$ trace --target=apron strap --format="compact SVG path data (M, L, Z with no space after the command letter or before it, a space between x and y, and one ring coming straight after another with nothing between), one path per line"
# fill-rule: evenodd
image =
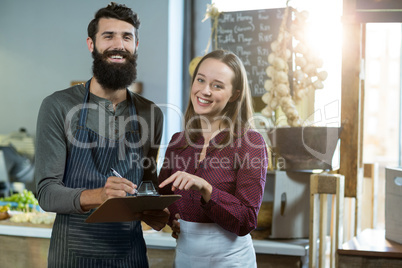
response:
M88 80L85 85L86 91L85 96L83 102L82 108L80 112L79 126L83 128L84 128L86 124L86 120L88 112L89 91L89 89L90 83L92 79L92 78Z
M90 93L90 85L92 78L85 83L86 92L85 95L83 102L82 109L80 113L79 126L81 127L85 127L88 111L88 105ZM127 97L128 102L129 100L130 117L132 117L131 121L132 125L134 131L140 131L138 123L138 118L135 106L134 101L128 89L126 89Z

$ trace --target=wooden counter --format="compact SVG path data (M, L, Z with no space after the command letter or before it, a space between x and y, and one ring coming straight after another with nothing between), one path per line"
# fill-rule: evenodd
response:
M8 220L4 220L0 222L0 241L1 249L0 253L1 267L47 267L47 258L52 225L40 224L36 225L28 223L13 223Z
M337 250L338 265L339 268L348 267L362 267L366 268L373 267L377 268L384 267L382 268L402 267L402 245L387 239L385 239L385 230L366 229L351 240L343 244L341 248Z
M51 233L51 225L41 225L12 223L8 221L0 221L0 241L1 249L0 253L1 267L10 267L17 268L21 267L40 268L47 267L47 257ZM259 267L273 267L277 268L286 267L306 267L308 239L296 239L294 240L253 240L254 247L257 255L257 262ZM175 239L171 237L170 233L152 231L144 231L144 238L147 245L150 267L161 268L168 267L172 267L176 243Z

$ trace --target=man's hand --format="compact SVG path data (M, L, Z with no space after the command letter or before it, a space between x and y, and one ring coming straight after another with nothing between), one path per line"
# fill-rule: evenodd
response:
M81 194L80 199L81 208L85 211L89 211L89 210L97 207L101 204L108 199L118 197L123 197L127 195L127 193L134 194L137 185L126 179L112 176L107 179L104 187L102 188L84 190Z
M140 219L155 230L159 231L164 228L169 219L170 211L166 208L163 210L155 210L143 211L141 214Z
M128 194L126 193L133 194L134 194L137 187L137 185L126 179L113 176L112 176L107 179L107 180L101 192L101 196L102 202L108 199L118 197L124 197Z

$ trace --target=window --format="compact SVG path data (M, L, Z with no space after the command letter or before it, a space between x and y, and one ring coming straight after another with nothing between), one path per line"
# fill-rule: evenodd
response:
M385 167L390 166L394 167L401 166L401 70L401 23L368 23L366 26L366 34L365 75L364 125L363 136L363 163L379 163L378 208L377 228L384 228L385 175Z

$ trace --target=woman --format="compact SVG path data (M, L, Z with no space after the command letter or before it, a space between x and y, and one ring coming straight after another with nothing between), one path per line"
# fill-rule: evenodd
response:
M256 267L256 259L250 233L257 226L257 216L262 200L268 160L266 146L263 137L251 128L250 123L253 115L250 93L245 69L240 59L233 53L221 49L205 55L198 64L193 74L190 99L185 115L185 131L173 135L166 153L164 163L159 176L160 192L164 194L179 193L183 197L168 208L172 214L169 223L177 240L175 267Z

